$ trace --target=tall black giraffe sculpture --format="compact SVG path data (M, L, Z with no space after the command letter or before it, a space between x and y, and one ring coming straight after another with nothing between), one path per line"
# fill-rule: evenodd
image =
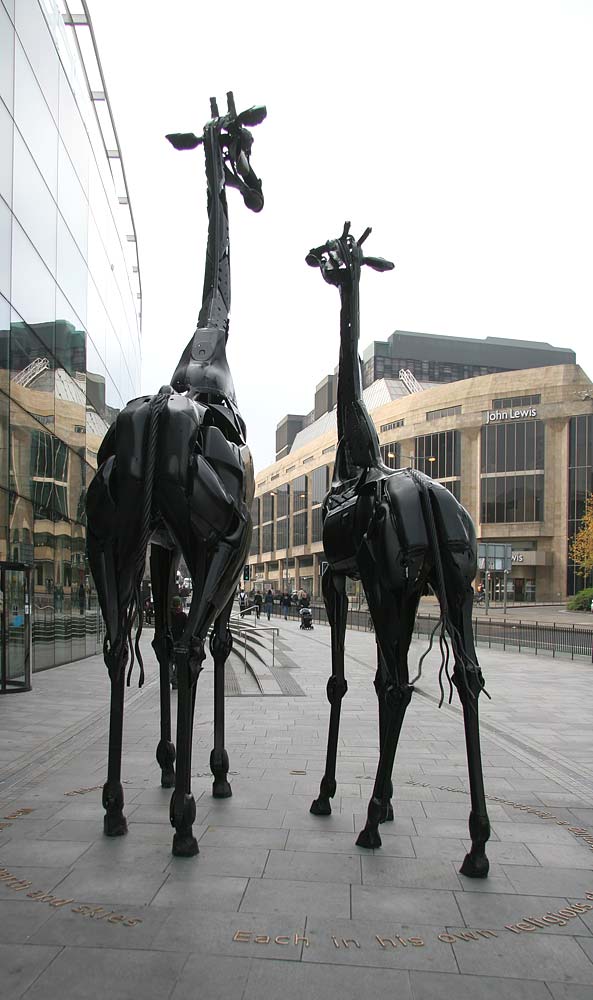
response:
M358 352L359 330L359 286L361 266L366 264L378 271L392 270L393 264L380 258L364 257L361 246L372 230L368 229L357 242L346 222L341 237L309 251L306 263L320 268L324 279L339 288L341 303L337 413L338 443L331 487L323 504L323 544L327 564L321 584L331 630L332 673L326 691L331 706L326 764L318 798L313 801L310 812L321 816L331 814L330 800L336 792L336 760L341 701L348 687L344 674L344 645L347 613L346 578L361 579L376 634L377 660L375 687L378 696L380 757L365 827L359 834L357 844L368 849L381 846L379 823L393 819L391 775L404 716L418 678L410 683L407 660L419 598L429 583L437 595L441 611L439 639L443 656L442 668L449 679L447 634L451 643L454 662L452 680L458 691L463 710L471 795L469 826L471 845L460 870L466 876L486 877L490 866L484 850L490 834L483 783L478 720L478 698L485 684L476 657L471 626L472 584L476 571L476 535L470 516L446 488L414 469L391 470L382 463L377 433L363 400Z
M220 116L215 99L211 99L211 117L200 136L180 134L166 136L177 150L204 146L207 182L208 234L202 304L195 333L184 351L169 386L127 404L109 430L98 453L98 470L87 496L88 556L106 626L104 656L111 682L111 707L107 782L103 787L104 831L109 837L127 833L121 778L124 682L126 663L135 659L130 633L136 616L140 617L140 587L145 567L147 547L151 541L150 571L155 609L155 633L153 645L160 667L161 732L156 754L163 787L174 787L170 806L174 856L194 856L199 850L191 829L197 811L191 789L192 735L197 683L202 667L208 630L212 627L210 648L214 661L214 746L210 757L214 797L230 797L229 761L224 742L224 665L233 645L228 623L237 581L249 550L254 479L244 422L239 412L226 355L230 301L229 237L226 186L238 187L248 208L258 213L263 207L262 187L249 162L253 139L247 127L261 123L267 114L263 106L237 114L231 92L228 96L228 114ZM168 621L172 585L181 554L190 572L193 590L186 628L174 649L178 672L177 766L171 735L169 661L174 648ZM135 649L143 678L137 631Z

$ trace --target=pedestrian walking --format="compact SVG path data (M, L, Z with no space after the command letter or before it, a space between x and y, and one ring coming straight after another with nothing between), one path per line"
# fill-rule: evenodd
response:
M272 590L268 589L265 596L264 607L265 613L266 611L268 621L270 621L273 608L273 603L274 599Z
M244 610L246 603L246 592L242 587L239 592L239 601L240 611Z
M285 620L288 620L288 614L291 604L291 600L289 592L284 592L281 599L281 603L283 615Z
M262 594L258 591L256 591L253 597L253 602L255 606L256 610L256 616L258 619L260 618L261 608L263 600Z

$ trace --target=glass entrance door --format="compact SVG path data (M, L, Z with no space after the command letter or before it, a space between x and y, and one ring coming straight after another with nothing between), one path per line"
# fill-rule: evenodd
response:
M0 563L0 694L15 691L31 690L31 631L30 568L22 564Z

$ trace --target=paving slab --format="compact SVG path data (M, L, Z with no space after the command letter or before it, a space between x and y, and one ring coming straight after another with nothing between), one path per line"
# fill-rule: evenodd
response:
M97 983L109 996L261 1000L397 996L409 1000L593 1000L593 908L593 851L567 827L583 827L593 833L593 665L483 649L478 652L492 700L480 699L485 787L492 826L489 878L475 881L458 874L468 843L469 797L462 714L458 701L438 709L437 659L431 653L403 725L394 771L394 821L381 825L382 847L370 852L356 846L357 832L364 826L377 764L377 703L372 683L377 658L372 634L347 632L345 665L350 688L343 702L332 816L316 817L308 811L324 770L329 708L324 689L330 670L330 633L324 626L304 633L293 623L280 621L282 657L260 694L230 692L226 722L233 798L213 801L208 761L212 745L212 663L208 656L198 684L192 777L200 852L193 860L172 858L168 790L162 789L154 755L159 736L159 695L156 667L148 636L143 637L147 677L144 689L127 688L122 772L129 832L125 838L103 837L101 795L108 744L109 687L102 659L96 657L34 675L32 692L0 700L0 868L0 958L2 997L96 997ZM414 639L409 660L415 664L426 646ZM294 669L300 694L287 680ZM574 903L578 910L553 918Z

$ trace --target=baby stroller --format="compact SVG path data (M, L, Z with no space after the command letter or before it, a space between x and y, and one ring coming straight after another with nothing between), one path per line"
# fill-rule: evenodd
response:
M300 618L300 629L313 629L313 617L311 609L308 607L302 607L299 612Z

